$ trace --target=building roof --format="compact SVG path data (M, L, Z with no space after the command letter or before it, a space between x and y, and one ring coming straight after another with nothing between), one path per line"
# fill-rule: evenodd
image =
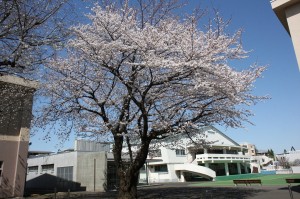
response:
M28 151L28 155L29 157L32 156L41 156L53 154L55 152L49 151Z
M34 81L18 77L10 75L2 75L4 76L0 76L0 81L8 83L22 86L36 89L38 88L38 82L36 81Z
M212 126L209 127L214 130L215 130L215 132L219 133L219 134L231 142L236 146L240 146L240 144L239 144L226 135L216 128Z
M160 140L162 147L166 144L169 146L172 146L166 143L173 143L173 148L176 147L184 147L188 146L192 147L198 145L198 147L202 148L218 147L233 148L246 148L240 145L229 137L216 128L212 126L205 126L200 128L191 130L189 133L184 133L176 134L172 136L170 136L164 139L164 141Z

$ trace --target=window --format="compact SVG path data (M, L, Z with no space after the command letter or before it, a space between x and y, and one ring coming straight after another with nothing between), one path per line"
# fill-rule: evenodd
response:
M73 166L68 166L70 167L57 167L57 177L70 181L73 181Z
M29 166L28 169L28 173L38 173L38 166Z
M226 154L238 154L238 151L236 150L226 150Z
M223 149L213 149L211 148L207 150L207 153L210 154L223 154Z
M42 165L42 172L45 173L45 172L48 173L53 173L54 171L54 164L48 164L46 165Z
M176 149L176 156L182 156L186 155L185 152L185 150L183 149Z
M168 172L168 170L167 165L156 165L154 168L155 172Z
M0 161L0 186L1 184L2 179L3 167L3 161Z
M155 150L149 150L149 156L152 157L162 157L161 150L159 149Z

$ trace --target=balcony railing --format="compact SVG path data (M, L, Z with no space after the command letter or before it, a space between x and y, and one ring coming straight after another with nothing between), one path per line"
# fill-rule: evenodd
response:
M196 160L197 162L201 162L203 163L207 161L212 162L216 161L221 162L250 162L250 156L243 155L237 154L200 154L196 155Z

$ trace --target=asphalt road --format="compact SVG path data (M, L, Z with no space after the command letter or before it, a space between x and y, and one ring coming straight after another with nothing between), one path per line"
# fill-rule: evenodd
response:
M143 199L290 199L289 191L287 186L277 187L279 186L258 186L260 185L249 187L244 186L234 187L197 187L193 186L189 183L171 183L169 184L163 184L139 187L138 192L138 198ZM112 191L103 193L97 192L81 192L71 193L69 197L66 193L58 193L56 196L57 199L68 198L78 198L97 199L114 199L117 195L117 191ZM292 188L293 198L296 199L300 199L300 186L293 186ZM53 194L49 194L45 195L32 197L26 197L26 199L54 199Z

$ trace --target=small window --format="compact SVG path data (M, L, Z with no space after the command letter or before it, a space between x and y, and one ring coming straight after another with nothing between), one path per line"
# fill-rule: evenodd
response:
M176 156L182 156L186 155L185 152L185 150L183 149L176 149Z
M62 179L70 181L73 181L73 166L68 166L70 167L57 167L57 176Z
M226 150L226 154L238 154L238 151L236 150Z
M157 172L168 172L168 168L167 165L156 165L154 169L156 173Z
M54 164L48 164L46 165L42 165L42 172L45 173L53 173L54 171Z
M2 181L3 165L3 161L0 161L0 186Z
M38 173L38 166L29 166L28 169L28 173Z

